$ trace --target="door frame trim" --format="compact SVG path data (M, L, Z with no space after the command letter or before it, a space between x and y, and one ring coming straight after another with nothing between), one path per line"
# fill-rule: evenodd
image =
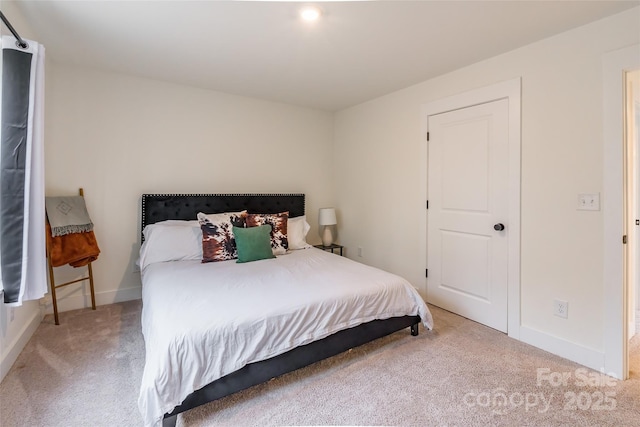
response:
M428 144L426 140L426 135L428 131L428 117L434 115L503 99L507 99L509 104L509 130L508 143L509 147L508 218L509 229L508 240L508 319L507 328L509 337L520 339L520 327L521 321L520 304L521 300L520 289L520 272L521 170L521 77L513 79L427 103L422 105L421 121L422 125L420 142L421 152L421 169L420 174L421 194L425 195L425 205L428 198ZM420 256L425 262L425 269L428 264L427 241L427 209L423 209L420 224ZM423 286L426 296L427 290L427 277Z
M623 279L624 265L624 249L621 242L623 231L623 152L624 136L623 132L624 114L624 72L640 68L640 45L635 45L608 53L603 56L603 202L603 259L604 336L604 368L607 373L621 379L628 378L626 331L628 327L625 307L627 290Z

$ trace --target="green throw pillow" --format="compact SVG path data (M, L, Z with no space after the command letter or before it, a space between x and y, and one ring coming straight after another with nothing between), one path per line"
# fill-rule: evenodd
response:
M270 235L271 229L271 225L263 225L259 226L246 228L233 227L233 233L237 248L238 257L237 262L241 263L272 258L276 258L272 251Z

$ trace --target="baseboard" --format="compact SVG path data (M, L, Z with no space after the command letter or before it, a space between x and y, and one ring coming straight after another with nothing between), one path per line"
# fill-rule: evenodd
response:
M0 383L2 381L11 368L26 345L33 335L43 319L43 314L42 310L33 310L32 314L16 336L16 338L3 349L0 362Z
M561 357L598 371L604 368L605 364L605 357L604 353L542 332L525 326L520 326L520 340L524 342Z
M106 305L125 301L141 299L141 287L135 287L95 293L96 305ZM63 296L58 295L57 304L58 308L58 312L62 312L91 307L91 298L88 290L83 290L82 293L78 292L71 295ZM46 314L53 314L52 298L49 293L40 301Z

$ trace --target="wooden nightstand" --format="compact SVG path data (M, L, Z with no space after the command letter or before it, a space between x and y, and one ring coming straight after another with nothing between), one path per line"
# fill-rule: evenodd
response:
M332 244L329 246L325 246L321 244L319 245L314 245L314 247L325 250L326 251L331 251L331 253L335 253L334 250L339 249L339 255L342 256L343 254L343 250L344 246L337 244Z

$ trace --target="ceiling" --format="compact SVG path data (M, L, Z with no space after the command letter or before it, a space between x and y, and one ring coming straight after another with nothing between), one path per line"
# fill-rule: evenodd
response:
M306 3L281 1L88 1L49 0L45 1L18 1L16 5L46 49L49 58L61 63L69 63L268 100L333 111L357 104L533 42L639 5L640 1L540 1L390 1L316 2L323 12L322 19L310 25L298 19L298 10Z

